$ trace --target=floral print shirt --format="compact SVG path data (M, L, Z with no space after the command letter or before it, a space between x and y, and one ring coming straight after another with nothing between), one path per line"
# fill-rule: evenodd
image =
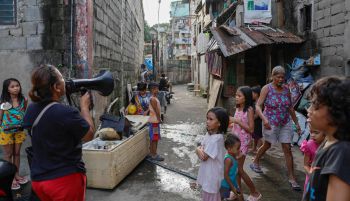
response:
M266 98L264 104L265 105L264 114L267 118L271 126L283 126L289 122L290 120L289 108L291 107L291 101L289 93L290 93L288 87L284 86L283 87L283 91L281 92L277 92L272 85L273 84L269 84L268 87L269 90Z

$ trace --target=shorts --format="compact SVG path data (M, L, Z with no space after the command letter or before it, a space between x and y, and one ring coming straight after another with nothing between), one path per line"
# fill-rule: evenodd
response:
M157 123L149 123L149 136L151 141L159 141L160 139L160 127L159 125L161 124Z
M221 199L229 198L230 196L230 192L231 190L227 188L221 187L220 189Z
M82 173L74 173L50 180L36 181L32 181L32 187L37 196L43 201L48 200L53 200L51 201L60 200L81 201L85 201L86 185L86 175Z
M0 145L20 144L24 142L26 138L26 135L24 131L20 131L13 133L4 133L2 130L0 133Z
M288 123L283 126L271 126L271 129L269 130L264 127L262 128L264 140L272 144L278 143L290 143L292 142L293 132L292 123L290 120Z

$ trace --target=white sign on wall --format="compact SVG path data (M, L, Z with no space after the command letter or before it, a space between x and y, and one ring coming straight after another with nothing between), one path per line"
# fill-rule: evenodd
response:
M271 9L271 0L244 0L244 23L265 23L269 24L272 18Z

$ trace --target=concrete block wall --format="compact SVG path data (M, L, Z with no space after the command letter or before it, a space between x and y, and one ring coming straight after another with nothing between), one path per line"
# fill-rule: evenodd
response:
M67 23L64 19L68 8L63 4L63 0L22 0L17 2L17 25L0 26L0 82L9 77L14 77L18 79L22 82L23 91L26 96L30 86L30 73L33 67L43 63L48 63L56 65L63 63L66 54L65 47L67 40L66 32Z
M115 77L119 79L117 83L117 89L114 96L122 98L122 106L125 102L124 90L127 83L137 84L138 79L138 75L137 73L143 60L144 18L142 1L132 1L118 0L113 1L107 0L94 0L94 17L93 21L94 27L93 39L94 53L94 70L108 69L114 72Z
M350 45L350 43L346 44L344 34L346 26L349 26L349 19L346 19L345 17L350 10L345 7L346 0L316 0L314 3L314 13L313 30L315 33L315 39L318 47L321 51L321 61L322 63L320 71L320 76L331 75L344 75L347 58L348 59L344 53L344 49L346 45Z

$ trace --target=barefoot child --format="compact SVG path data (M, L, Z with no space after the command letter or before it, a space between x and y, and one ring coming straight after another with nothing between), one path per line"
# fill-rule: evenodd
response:
M156 83L150 83L149 85L149 89L151 93L149 108L150 113L149 124L150 144L150 159L153 160L158 161L162 161L165 159L164 158L157 154L157 148L158 142L160 139L160 132L161 114L161 110L160 103L157 97L157 95L159 91L159 85Z
M17 171L11 187L14 191L20 188L20 184L24 184L28 182L27 178L19 176L20 158L20 154L21 146L24 141L26 137L25 132L20 127L23 121L23 119L27 106L27 99L23 96L20 83L17 79L9 78L3 82L3 88L1 96L0 123L1 123L0 130L0 143L3 147L4 153L4 160L8 161L15 164L17 168Z
M311 169L311 165L314 160L316 153L317 150L320 144L324 141L325 137L325 135L321 132L310 127L310 130L311 138L309 141L305 140L302 143L300 148L301 150L304 154L304 168L306 172L306 177L304 187L304 191L305 191L309 180L309 176Z
M210 109L207 113L207 132L200 146L197 147L196 152L197 155L201 161L199 170L198 174L197 183L202 186L202 201L221 201L220 190L221 181L224 179L224 174L223 170L224 162L225 151L224 144L224 139L223 134L225 134L227 130L229 119L229 117L225 109L218 107Z
M236 178L238 171L238 162L236 159L240 152L240 139L235 135L227 135L226 139L224 144L227 151L227 152L224 159L224 179L221 183L221 187L220 191L222 199L230 200L234 200L238 198L239 198L240 201L243 201L243 197L238 186ZM233 194L229 193L232 192Z
M243 168L244 164L252 137L252 133L254 132L254 113L252 96L252 92L250 87L244 86L238 88L236 94L236 109L235 114L232 120L234 124L232 131L232 134L236 135L240 138L241 144L240 150L242 155L237 158L239 166L238 167L239 172L237 180L239 187L241 187L241 177L250 189L250 194L248 198L249 201L256 201L261 199L262 195L256 190L255 186L250 178Z

